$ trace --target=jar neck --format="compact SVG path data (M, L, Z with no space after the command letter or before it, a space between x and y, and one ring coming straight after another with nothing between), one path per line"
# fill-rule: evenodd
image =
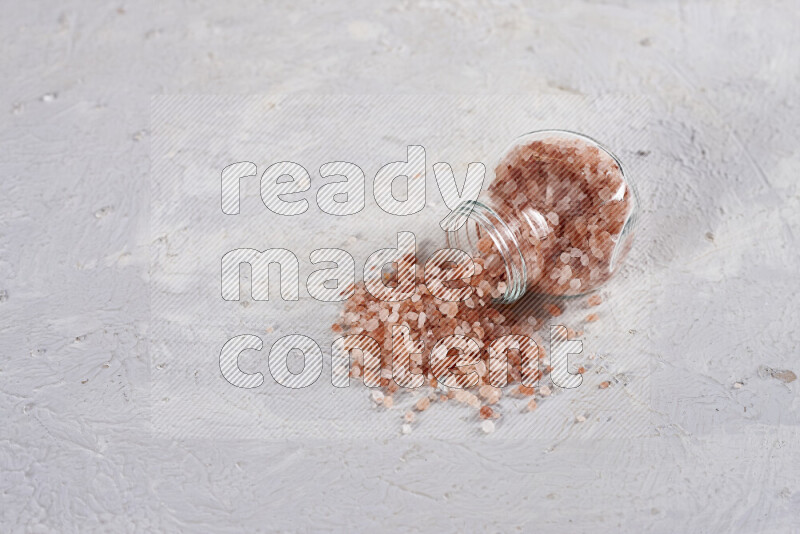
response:
M448 247L461 250L476 258L478 253L477 242L487 235L493 242L505 265L507 285L504 293L498 300L504 303L514 302L524 294L527 288L527 268L523 255L519 237L512 227L495 210L479 201L467 201L460 204L441 224L445 230Z

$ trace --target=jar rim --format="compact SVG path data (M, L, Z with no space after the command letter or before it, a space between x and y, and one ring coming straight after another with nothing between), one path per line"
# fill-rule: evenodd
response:
M507 282L506 288L502 296L496 300L501 303L510 303L521 297L526 290L527 268L520 245L515 234L505 221L494 209L479 201L464 201L443 220L443 227L451 227L455 226L455 230L446 230L447 246L471 253L464 249L462 241L471 241L468 224L471 221L491 239L502 258L505 266ZM477 249L477 240L481 237L476 235L475 243L469 243L473 249ZM464 221L460 225L456 222L463 217Z

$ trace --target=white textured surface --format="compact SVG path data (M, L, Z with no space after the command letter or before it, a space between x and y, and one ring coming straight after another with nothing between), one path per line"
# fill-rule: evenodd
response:
M236 2L123 4L49 2L5 4L0 22L2 181L0 243L0 300L0 524L3 531L127 531L356 530L471 531L792 532L800 528L800 382L782 383L758 367L798 370L798 228L800 208L798 12L793 2L638 3L548 2L527 9L514 2L406 2L384 9L367 2L299 4L283 7ZM149 376L147 353L147 197L149 98L161 93L271 93L296 91L331 92L579 93L590 95L624 92L650 96L658 121L645 157L656 174L647 178L649 216L662 230L649 267L662 275L653 296L657 329L647 334L654 366L651 437L620 441L494 442L479 440L458 444L406 438L374 443L175 442L152 439L148 428Z

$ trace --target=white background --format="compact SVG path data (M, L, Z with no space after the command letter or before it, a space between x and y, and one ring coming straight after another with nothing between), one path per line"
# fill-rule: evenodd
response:
M233 2L128 4L48 1L4 4L0 27L0 123L2 187L0 202L0 412L0 522L3 531L273 531L348 530L580 532L792 532L800 528L799 381L784 384L764 368L798 370L798 223L800 219L798 136L798 8L792 2L545 2L526 7L514 2L403 2L381 8L373 2L303 2L286 6ZM646 178L648 217L660 229L647 264L657 278L651 298L654 329L644 332L652 367L651 424L644 438L589 441L585 439L431 441L408 436L372 442L169 441L150 434L150 372L147 352L149 105L153 93L297 93L539 93L597 95L627 93L651 98L656 121L651 142L640 154L654 174Z

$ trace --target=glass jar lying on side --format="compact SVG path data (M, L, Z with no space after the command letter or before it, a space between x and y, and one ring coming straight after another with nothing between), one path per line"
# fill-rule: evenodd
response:
M638 210L638 200L635 188L619 160L597 141L578 133L561 130L541 130L521 136L501 156L495 168L494 176L477 201L464 202L449 217L450 225L467 216L466 223L447 233L448 246L462 250L474 256L481 255L492 242L505 263L507 285L500 300L511 303L528 291L554 296L578 296L594 291L607 281L617 270L630 249Z

